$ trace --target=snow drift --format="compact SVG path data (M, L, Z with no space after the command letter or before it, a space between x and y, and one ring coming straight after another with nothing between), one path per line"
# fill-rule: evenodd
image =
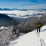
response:
M42 27L41 30L40 34L36 32L36 30L33 31L23 35L19 37L14 39L15 40L10 41L9 45L7 46L46 46L46 25Z

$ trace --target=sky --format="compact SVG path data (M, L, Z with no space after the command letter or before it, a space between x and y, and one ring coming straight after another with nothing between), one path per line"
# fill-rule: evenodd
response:
M12 9L10 8L22 9L46 9L46 0L0 0L0 8L9 8Z

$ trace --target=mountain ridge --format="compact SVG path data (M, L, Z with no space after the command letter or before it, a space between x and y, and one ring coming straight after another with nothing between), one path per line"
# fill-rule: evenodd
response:
M46 10L46 9L23 9L11 8L13 9L7 8L0 8L0 10L18 10L22 11L33 10Z
M13 23L12 22L13 19L5 14L0 14L0 26L9 26Z

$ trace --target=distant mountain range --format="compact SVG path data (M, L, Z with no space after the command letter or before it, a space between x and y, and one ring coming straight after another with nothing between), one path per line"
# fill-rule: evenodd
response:
M46 9L23 9L11 8L13 9L7 8L0 8L0 10L19 10L23 11L32 10L46 10Z
M0 10L21 10L26 11L28 9L20 9L12 8L14 9L4 8L0 8Z
M6 8L0 8L0 10L10 10L12 9Z

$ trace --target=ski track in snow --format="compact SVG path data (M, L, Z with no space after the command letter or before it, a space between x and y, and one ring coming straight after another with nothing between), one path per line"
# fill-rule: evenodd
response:
M37 33L37 37L38 37L41 43L41 46L46 46L46 43L45 43L43 38L40 37L40 33Z

